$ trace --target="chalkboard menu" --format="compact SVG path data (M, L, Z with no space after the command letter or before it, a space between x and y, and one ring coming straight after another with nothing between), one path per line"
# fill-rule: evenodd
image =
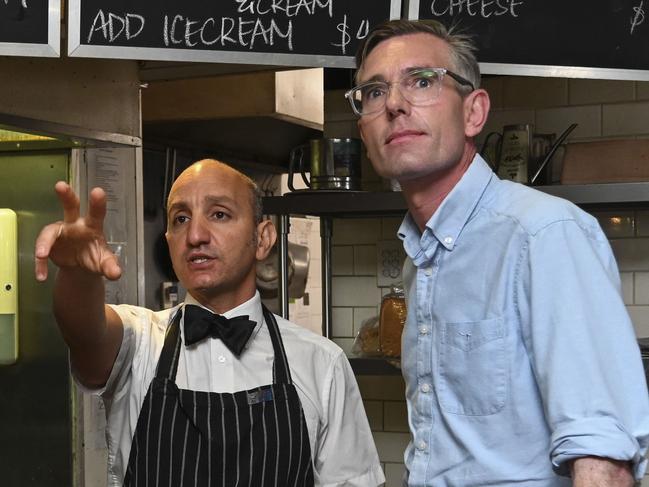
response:
M649 80L649 0L410 0L407 6L408 19L436 19L448 26L456 25L476 35L479 49L478 57L483 73Z
M353 56L358 45L372 27L386 20L401 17L401 0L69 0L69 56L137 59L142 60L171 60L309 66L354 67Z
M60 52L60 0L0 0L0 55L58 57Z

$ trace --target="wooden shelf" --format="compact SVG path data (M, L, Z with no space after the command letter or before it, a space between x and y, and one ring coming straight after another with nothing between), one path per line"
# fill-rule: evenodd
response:
M263 198L264 214L287 214L321 216L386 216L403 214L407 209L405 201L401 192L382 192L342 191L299 191L288 193L283 196Z
M401 375L401 371L400 367L395 365L395 363L399 364L399 359L373 358L363 358L349 357L349 361L353 370L356 375Z
M628 205L649 206L649 182L631 182L629 183L608 183L576 185L561 185L541 186L535 187L543 192L569 200L580 206L617 206Z
M408 209L401 192L329 191L298 191L275 197L265 197L263 201L265 214L285 214L342 217L387 216L402 215ZM538 186L534 188L543 192L569 200L578 205L587 207L598 206L620 206L624 205L641 206L649 206L649 182L635 182L631 183L611 183L580 185L562 185Z

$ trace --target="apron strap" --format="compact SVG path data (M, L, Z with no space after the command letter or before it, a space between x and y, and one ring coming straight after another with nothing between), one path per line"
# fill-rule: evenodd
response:
M180 321L183 313L180 307L167 330L163 347L157 366L155 377L161 379L168 379L174 382L177 373L179 353L181 345L180 332Z
M288 361L277 322L273 314L262 303L262 308L271 339L274 351L273 376L273 383L277 383L292 384L292 380L288 363Z

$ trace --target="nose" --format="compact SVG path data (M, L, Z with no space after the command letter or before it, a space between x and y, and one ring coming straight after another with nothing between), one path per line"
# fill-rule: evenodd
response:
M403 97L399 89L398 84L394 84L390 86L385 103L385 108L387 113L390 118L394 118L400 115L409 114L411 107L410 103Z
M204 219L198 216L194 216L189 222L189 228L187 232L187 240L189 245L196 247L206 243L209 243L210 239L210 234Z

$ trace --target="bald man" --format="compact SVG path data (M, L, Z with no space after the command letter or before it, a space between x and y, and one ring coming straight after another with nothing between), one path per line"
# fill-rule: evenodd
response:
M81 389L100 396L106 405L109 458L108 486L123 486L360 486L375 486L385 482L356 382L344 352L332 342L267 311L255 287L255 263L267 256L277 237L272 221L262 219L261 196L254 182L231 167L214 160L202 160L187 168L173 184L168 199L166 236L175 273L188 292L185 303L159 312L131 305L106 305L104 301L104 279L118 279L122 273L117 259L107 247L102 228L106 210L106 194L98 187L91 191L87 216L80 216L79 199L68 185L59 181L55 189L64 209L64 220L44 227L36 242L36 279L46 280L48 258L58 266L54 295L54 313L69 349L72 372Z

